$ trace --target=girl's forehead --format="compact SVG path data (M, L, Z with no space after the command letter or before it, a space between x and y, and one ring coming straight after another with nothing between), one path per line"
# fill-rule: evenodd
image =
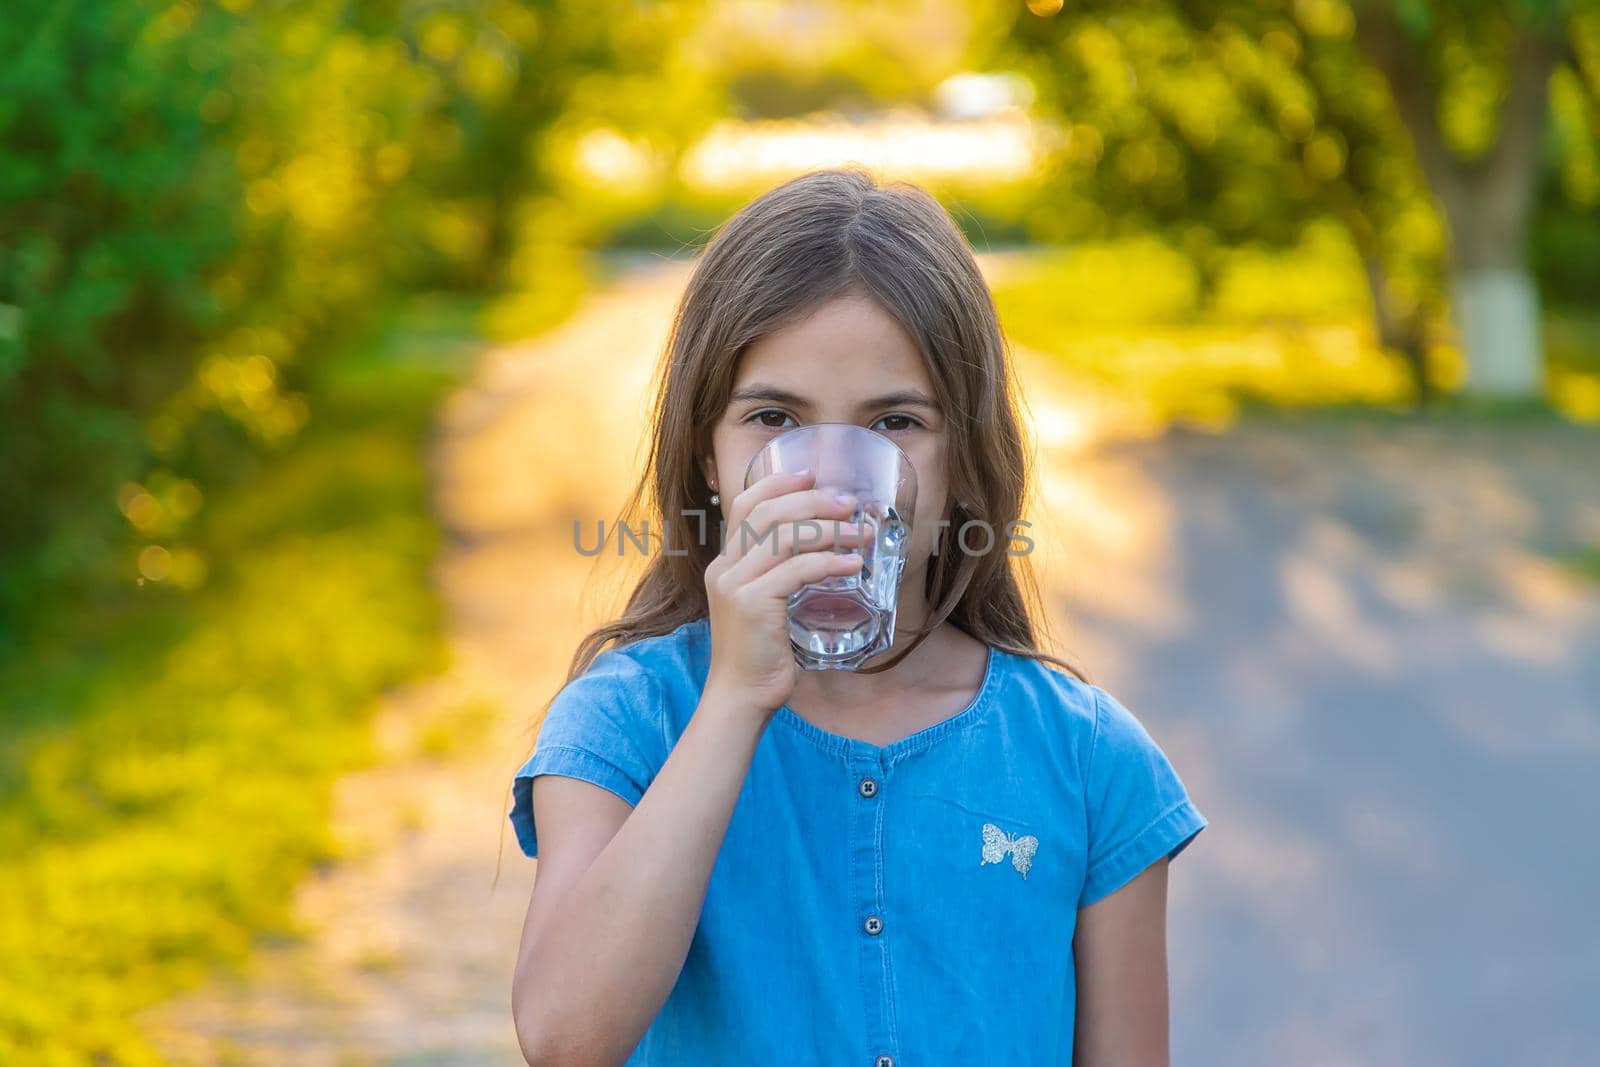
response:
M743 354L734 378L734 390L754 384L773 385L798 394L828 394L863 391L881 392L887 385L931 391L931 382L920 350L898 321L867 299L841 299L822 306L814 313L753 342Z

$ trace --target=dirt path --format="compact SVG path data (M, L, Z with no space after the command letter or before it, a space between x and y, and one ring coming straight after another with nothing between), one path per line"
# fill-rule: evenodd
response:
M1131 706L1168 750L1213 826L1174 869L1171 933L1175 1062L1267 1065L1572 1063L1599 1042L1600 910L1591 905L1600 859L1589 832L1600 805L1600 597L1540 555L1600 538L1600 433L1551 428L1250 427L1222 437L1183 433L1128 439L1126 413L1022 351L1018 365L1039 439L1041 495L1030 515L1060 648ZM523 728L555 688L581 626L604 615L606 587L579 613L589 563L571 550L571 516L610 516L634 466L647 382L688 267L670 262L624 276L551 336L491 353L442 416L436 456L439 512L451 535L438 577L450 609L458 666L448 677L395 696L379 718L387 763L342 783L336 829L356 855L306 885L299 904L309 937L262 951L252 976L215 982L151 1015L179 1063L292 1065L519 1065L509 1017L510 970L534 868L504 830L505 786L531 744ZM478 694L504 709L477 742L438 757L422 742Z
M436 507L448 537L435 576L448 607L455 665L449 675L394 696L377 716L383 764L340 782L334 829L353 857L306 883L297 903L306 939L262 949L249 977L219 979L149 1015L151 1025L177 1063L312 1067L520 1065L510 1022L510 974L535 865L521 855L505 819L511 775L532 748L527 726L559 684L580 629L579 596L587 591L598 603L580 618L597 619L605 586L586 582L590 562L572 551L571 518L611 516L633 466L646 383L670 322L671 304L682 283L678 264L661 273L626 278L596 295L574 319L544 338L486 353L470 382L441 412L434 453ZM427 740L459 721L469 739L441 756L429 754ZM484 697L497 702L501 712L485 728L477 716L452 710ZM592 486L613 487L613 499L596 500Z
M1294 1066L1588 1064L1600 1042L1600 910L1594 905L1600 860L1593 833L1600 791L1600 597L1534 549L1559 552L1600 535L1600 434L1551 427L1366 429L1348 426L1286 430L1253 426L1218 439L1184 434L1107 448L1078 469L1091 509L1128 517L1138 535L1090 548L1070 570L1078 648L1168 750L1212 824L1193 854L1175 864L1170 912L1175 1063Z

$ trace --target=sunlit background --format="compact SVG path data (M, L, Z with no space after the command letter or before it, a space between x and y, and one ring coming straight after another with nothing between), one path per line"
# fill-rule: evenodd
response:
M1212 826L1173 866L1170 940L1174 1063L1245 1065L1588 1065L1600 1044L1600 852L1592 844L1600 762L1600 10L1582 0L1034 0L661 3L644 0L9 0L0 23L0 1064L516 1065L510 967L534 869L505 833L506 789L580 634L619 605L627 570L572 552L572 520L612 515L636 470L650 374L698 246L742 203L794 174L846 162L923 184L943 200L980 254L1022 377L1039 484L1030 507L1055 650L1125 700L1169 753Z

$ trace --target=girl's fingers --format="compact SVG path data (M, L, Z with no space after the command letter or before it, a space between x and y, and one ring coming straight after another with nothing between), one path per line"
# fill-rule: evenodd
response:
M749 583L746 587L751 595L761 599L785 599L803 586L831 576L851 574L858 570L864 558L857 554L837 554L829 552L807 552L785 559Z
M778 495L797 491L810 484L814 474L809 469L796 472L770 474L758 480L730 500L725 527L721 529L717 555L707 567L707 577L720 575L736 564L747 542L742 542L739 536L752 509L763 501Z
M831 489L811 488L790 492L758 502L743 523L749 532L746 536L759 535L775 525L811 519L827 520L848 519L855 514L856 498L849 494L841 496ZM736 523L730 526L730 535L737 535L741 530Z
M772 540L777 533L812 520L828 528L855 515L857 505L854 496L840 497L830 490L800 489L758 501L742 520L735 520L731 515L723 534L721 553L734 562L753 551L762 550L771 551Z
M737 544L741 535L736 532L730 536L728 576L737 586L751 581L793 556L838 548L859 548L867 539L861 527L835 520L803 519L776 525L764 539L748 538L749 544Z
M814 479L814 473L808 469L798 472L770 474L760 479L733 497L729 504L727 522L729 529L736 530L758 504L773 497L809 487Z

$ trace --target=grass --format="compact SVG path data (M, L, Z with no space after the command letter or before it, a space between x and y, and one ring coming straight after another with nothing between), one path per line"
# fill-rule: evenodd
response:
M474 697L455 704L423 725L416 738L416 751L422 756L434 759L444 759L474 751L489 739L495 726L503 716L503 710L497 702L484 697Z
M1581 577L1600 585L1600 545L1595 545L1572 555L1564 560L1565 564L1573 571Z
M1187 421L1218 427L1251 414L1409 414L1413 389L1402 363L1373 344L1368 299L1359 264L1334 232L1315 231L1300 248L1283 252L1241 250L1231 255L1211 294L1202 295L1194 269L1182 255L1151 238L1043 252L1034 266L995 287L995 300L1008 335L1018 343L1056 358L1067 368L1146 409L1156 423ZM1434 414L1472 419L1549 418L1552 410L1576 421L1600 421L1600 315L1555 311L1545 318L1548 393L1544 401L1503 403L1474 399L1453 392L1465 379L1464 359L1453 347L1437 346L1429 355L1445 393Z
M427 577L440 539L428 512L423 446L440 395L463 374L470 351L474 309L447 302L414 306L369 343L329 363L311 391L314 416L299 440L246 483L207 502L196 546L206 556L211 580L191 593L147 583L123 601L36 643L0 667L0 875L0 1063L63 1067L155 1064L160 1059L130 1020L135 1011L202 979L212 965L240 962L259 936L294 936L291 891L313 866L339 857L327 830L332 779L372 758L366 719L386 688L446 666L441 611Z

